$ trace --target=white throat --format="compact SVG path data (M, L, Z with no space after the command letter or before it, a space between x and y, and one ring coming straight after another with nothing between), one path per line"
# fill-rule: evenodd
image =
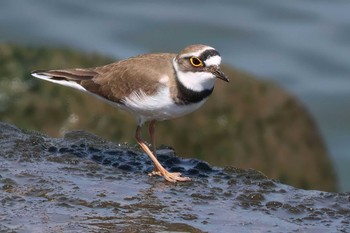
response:
M199 92L205 90L209 90L213 88L214 86L215 81L215 77L212 73L206 72L184 72L180 70L179 69L178 65L175 58L173 60L173 65L179 81L183 85L188 89Z

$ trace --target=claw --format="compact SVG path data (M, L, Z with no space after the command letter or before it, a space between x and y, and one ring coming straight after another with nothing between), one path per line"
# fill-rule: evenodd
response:
M174 183L178 181L181 182L191 181L192 180L188 177L184 177L180 175L182 174L178 172L172 173L171 173L165 170L164 174L161 175L167 180L167 181L172 182Z

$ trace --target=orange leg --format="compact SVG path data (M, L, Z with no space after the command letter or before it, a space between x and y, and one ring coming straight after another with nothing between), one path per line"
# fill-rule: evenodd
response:
M156 121L154 120L152 120L149 124L149 133L151 140L152 151L154 156L157 157L156 145L155 138L155 125ZM155 166L153 171L150 173L148 174L151 176L157 175L161 176L161 174L158 168Z
M156 150L155 135L155 124L156 122L157 121L153 120L149 123L149 134L151 138L152 151L155 156L157 156L156 154Z
M158 170L160 175L164 177L167 181L171 182L182 181L190 181L190 178L181 176L181 173L171 173L166 170L159 162L155 156L150 150L141 137L141 128L138 124L136 131L136 139L138 143L140 146L150 158L153 162L155 167L155 170Z

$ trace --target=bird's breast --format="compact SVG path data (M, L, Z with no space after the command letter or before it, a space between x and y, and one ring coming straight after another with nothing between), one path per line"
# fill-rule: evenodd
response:
M202 100L195 103L181 104L176 103L172 97L171 98L170 89L165 86L159 89L154 95L146 95L143 91L139 90L132 93L122 101L125 109L130 112L142 123L146 121L153 120L165 120L179 117L190 113L194 111L200 107L206 100L204 97Z

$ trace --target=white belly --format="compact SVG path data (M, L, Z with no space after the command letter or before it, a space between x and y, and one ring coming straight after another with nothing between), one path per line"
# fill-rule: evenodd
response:
M153 96L148 96L142 92L135 92L130 95L124 102L125 106L119 106L132 113L136 118L139 124L143 124L144 122L152 120L156 120L160 121L179 117L190 113L198 109L207 99L207 97L200 102L188 105L179 105L175 104L171 98L168 87L163 87L157 94Z

